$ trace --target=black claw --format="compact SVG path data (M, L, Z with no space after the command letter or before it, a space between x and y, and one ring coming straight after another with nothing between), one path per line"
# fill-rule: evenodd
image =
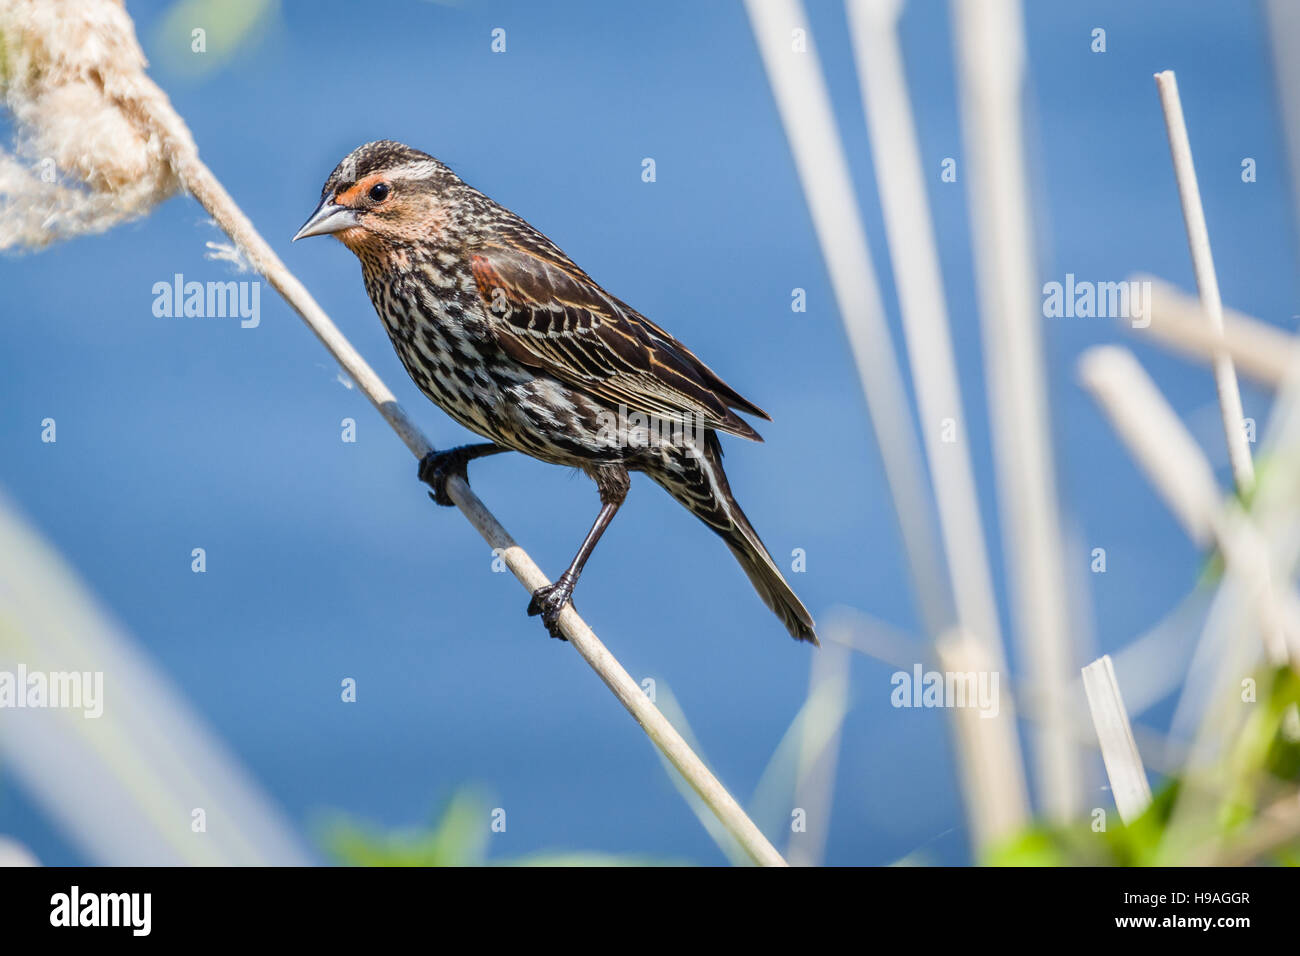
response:
M467 480L467 458L461 448L440 452L430 452L421 459L418 468L418 479L432 487L429 497L439 505L451 507L454 503L447 494L446 483L453 475Z
M558 618L565 605L570 603L574 584L562 575L560 579L553 584L538 589L533 595L528 607L528 615L533 616L541 615L548 632L554 639L567 640L559 629Z

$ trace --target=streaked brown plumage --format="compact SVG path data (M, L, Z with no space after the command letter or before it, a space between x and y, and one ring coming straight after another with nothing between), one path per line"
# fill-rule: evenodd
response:
M444 484L450 474L464 474L469 459L514 449L548 462L581 468L596 482L603 507L576 558L555 584L536 593L528 611L542 615L551 633L589 554L628 492L629 470L645 472L722 537L763 599L796 638L816 643L811 616L789 587L731 493L722 465L718 432L762 440L736 411L768 418L762 410L738 394L674 337L603 289L540 232L463 182L433 157L396 142L382 140L359 147L338 165L325 183L317 210L295 237L333 233L359 257L367 291L407 371L425 394L458 422L491 441L433 455L421 463L420 477L433 487L435 500L448 505Z

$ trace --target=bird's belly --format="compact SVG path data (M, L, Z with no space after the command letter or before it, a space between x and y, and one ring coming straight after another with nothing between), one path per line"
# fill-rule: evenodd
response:
M381 286L371 289L371 297L405 369L424 394L461 425L494 442L548 462L571 466L623 461L626 449L610 426L618 414L584 392L515 360L500 348L477 314L473 301L433 300L403 290L396 295Z
M578 466L597 460L619 461L622 451L601 432L603 407L581 392L520 364L492 345L462 341L449 342L444 333L400 339L394 335L394 342L405 369L423 393L459 424L499 444L555 464Z

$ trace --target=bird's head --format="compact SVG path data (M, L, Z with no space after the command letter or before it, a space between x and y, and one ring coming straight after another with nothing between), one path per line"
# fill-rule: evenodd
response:
M292 240L332 233L357 254L367 250L377 251L432 240L448 221L450 193L461 182L448 168L432 156L397 142L384 140L367 143L354 150L337 165L324 184L319 205Z

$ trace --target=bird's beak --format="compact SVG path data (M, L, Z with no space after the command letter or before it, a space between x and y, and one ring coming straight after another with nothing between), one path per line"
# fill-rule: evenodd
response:
M358 225L356 214L352 209L332 202L333 196L324 198L310 217L293 237L291 241L313 236L335 233Z

